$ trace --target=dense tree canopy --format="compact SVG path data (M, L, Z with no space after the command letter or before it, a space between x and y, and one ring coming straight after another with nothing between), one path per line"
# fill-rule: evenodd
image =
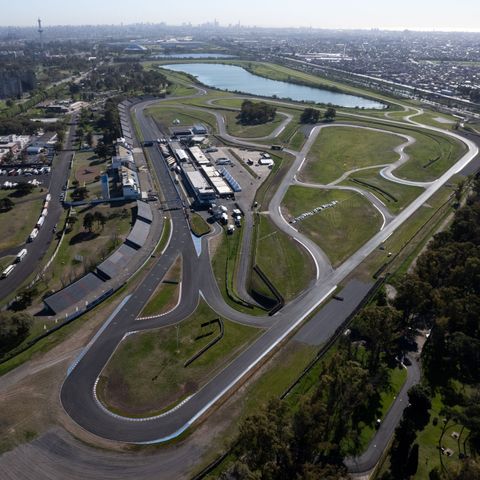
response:
M276 108L264 102L253 102L249 100L245 100L242 104L240 113L237 118L241 124L246 125L253 125L262 124L271 121L275 118L276 112Z

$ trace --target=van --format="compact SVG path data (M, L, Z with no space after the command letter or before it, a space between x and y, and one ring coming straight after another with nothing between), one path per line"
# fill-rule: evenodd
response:
M22 249L17 255L15 261L15 263L18 263L22 261L23 259L27 254L27 249Z
M2 273L0 278L6 278L12 272L15 267L15 265L11 264L13 265L8 266Z

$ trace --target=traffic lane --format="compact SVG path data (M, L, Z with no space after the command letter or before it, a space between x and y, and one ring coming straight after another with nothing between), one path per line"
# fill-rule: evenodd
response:
M54 237L53 229L56 227L60 218L63 208L59 200L60 193L67 180L69 171L72 152L62 152L54 160L52 167L52 171L49 192L51 195L48 211L44 224L39 230L38 235L33 242L27 243L27 237L24 244L19 245L18 252L23 247L27 249L28 253L24 260L16 266L12 273L7 278L0 280L0 300L2 300L18 289L36 269L47 251ZM75 129L75 127L71 125L68 136L67 144L71 144ZM42 210L38 210L39 217ZM32 230L36 227L32 224Z

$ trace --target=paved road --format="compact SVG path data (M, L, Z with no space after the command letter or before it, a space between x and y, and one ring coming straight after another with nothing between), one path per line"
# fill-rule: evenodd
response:
M51 178L48 193L50 193L52 198L49 204L48 213L44 225L39 231L37 238L31 243L18 247L19 252L22 247L27 248L28 253L24 260L16 266L13 272L5 279L0 280L0 301L19 288L35 270L47 251L53 239L53 228L59 221L63 208L60 202L59 197L63 187L66 183L68 178L70 163L73 152L69 151L63 151L54 158L51 173ZM70 150L72 147L76 128L74 115L65 143L65 149ZM35 226L35 224L31 226L32 231ZM39 208L38 215L39 217L41 212ZM46 196L46 190L44 196Z
M96 380L106 362L125 334L132 330L145 329L178 322L195 309L199 289L209 304L220 314L237 321L256 324L262 321L234 311L223 302L212 274L207 249L204 249L199 259L193 249L189 230L181 209L172 213L174 241L145 280L67 378L62 389L61 399L65 409L75 421L88 430L103 437L133 443L154 443L168 440L177 436L191 425L253 368L312 311L331 293L337 284L341 281L404 222L456 172L468 164L479 150L472 142L467 141L469 151L455 166L426 188L424 193L396 217L349 259L333 271L316 245L311 245L311 250L316 258L318 279L314 286L302 294L274 317L263 321L269 327L264 334L180 407L160 416L145 420L118 418L100 407L93 395ZM177 309L170 314L160 318L135 324L135 319L147 300L150 293L179 253L183 255L184 261L183 290L182 301ZM301 153L293 152L295 160L273 198L269 208L270 214L277 225L289 233L292 227L284 221L279 208L284 195L301 165L318 132L314 130ZM161 185L167 197L175 195L173 183L157 148L151 148L152 159ZM141 114L141 108L148 106L147 102L135 108L139 113L139 122L145 138L156 138L155 125ZM220 134L228 136L223 130Z
M162 441L177 435L186 429L206 412L211 405L228 391L276 345L298 325L325 298L335 285L346 277L359 263L405 221L456 172L467 167L472 159L478 154L478 148L469 140L469 152L453 167L438 180L427 187L423 195L389 224L337 270L333 271L328 262L322 263L321 252L314 244L312 253L319 255L320 264L316 258L318 278L314 286L303 293L274 317L270 318L250 317L235 311L225 304L213 276L205 238L202 254L198 258L191 242L190 232L182 210L172 211L173 229L173 240L152 271L94 343L76 367L66 379L61 392L61 400L65 409L78 424L97 435L135 443L146 443ZM144 421L114 417L99 406L93 395L95 381L109 357L125 333L135 330L152 328L176 323L193 311L198 301L200 291L210 305L220 314L239 322L268 327L268 331L180 408L163 416ZM162 318L139 322L135 319L151 292L156 286L178 254L182 254L184 258L184 285L182 301L176 310ZM278 193L270 205L270 213L278 225L288 233L292 233L291 228L283 219L278 208L285 192L304 160L307 149L300 152L292 152L296 159L281 185L282 192ZM169 198L177 200L175 188L158 149L154 147L150 152L162 189ZM140 124L146 138L157 138L155 128L140 112L148 103L138 106ZM321 319L315 326L319 333L335 327L332 322L344 320L335 316L323 326ZM67 458L73 453L69 450L60 454L55 458ZM314 134L306 143L314 141ZM249 144L240 140L239 144Z

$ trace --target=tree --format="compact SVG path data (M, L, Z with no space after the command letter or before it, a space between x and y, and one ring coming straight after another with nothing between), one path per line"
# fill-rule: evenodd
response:
M107 220L105 215L102 213L98 211L96 211L93 216L93 220L97 223L97 225L101 226L102 230L103 230Z
M367 340L370 352L369 361L369 370L376 372L380 363L382 353L384 353L391 359L398 353L399 347L399 341L403 332L400 312L389 306L382 307L373 305L363 309L359 315L357 325L360 335Z
M71 196L74 201L81 201L88 197L88 189L85 187L76 187L71 194Z
M324 115L325 122L326 121L334 121L336 116L336 109L332 107L328 107L325 112Z
M412 476L416 474L418 467L419 446L416 442L411 449L409 455L407 462L406 473L408 476Z
M29 194L34 190L35 186L27 182L23 181L19 182L15 188L16 188L16 196L25 196Z
M101 141L100 140L94 150L95 154L100 158L105 159L109 156L109 148L106 144Z
M93 225L94 219L94 215L93 217L92 213L89 212L85 214L83 221L83 227L90 232L92 232Z
M253 125L262 124L271 121L275 118L276 112L276 108L263 102L258 102L256 103L249 100L244 100L242 104L240 113L237 118L238 118L240 123L244 125Z
M306 108L305 108L301 115L300 120L301 123L317 123L320 119L321 112L317 109L313 109L313 108L308 107Z
M0 312L0 355L3 355L18 345L28 336L32 322L32 318L29 314L23 313L14 313L6 311L4 312Z
M14 203L10 198L6 197L2 199L0 199L0 212L5 212L10 210L14 207Z

